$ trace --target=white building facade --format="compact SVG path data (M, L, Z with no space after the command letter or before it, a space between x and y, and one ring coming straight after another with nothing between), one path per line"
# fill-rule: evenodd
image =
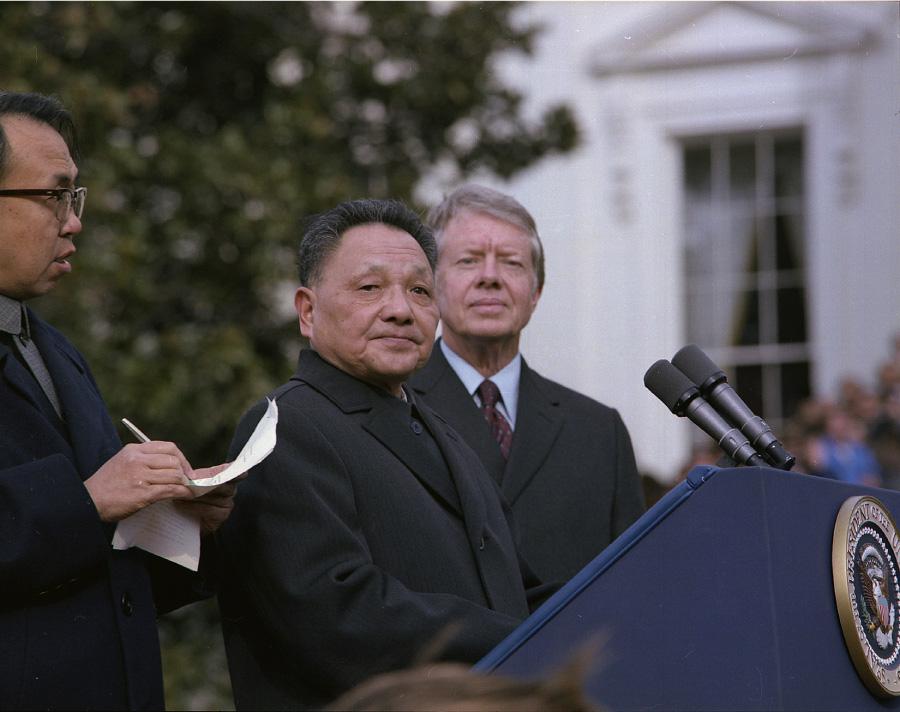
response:
M776 430L805 396L831 397L846 374L870 382L900 326L900 19L898 3L536 2L524 4L521 18L546 25L533 58L510 58L497 71L527 92L529 111L563 100L574 108L583 135L580 149L567 156L549 159L498 188L516 196L535 215L547 254L547 282L540 304L522 339L522 353L537 371L619 409L632 434L640 469L663 480L673 478L690 453L694 427L672 415L643 385L644 371L659 358L670 358L683 344L696 343L724 368L738 391Z

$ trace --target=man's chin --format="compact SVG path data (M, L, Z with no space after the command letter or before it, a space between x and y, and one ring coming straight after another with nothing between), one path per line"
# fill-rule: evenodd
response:
M416 369L413 368L381 366L377 371L370 370L362 374L353 374L359 379L393 393L399 392L400 387L406 382Z
M16 295L7 295L22 301L30 300L49 294L56 288L58 280L54 280L41 283L42 284L33 285L28 290Z
M513 338L517 335L515 331L511 330L508 324L487 323L475 325L469 330L468 335L472 339L488 341L504 341Z

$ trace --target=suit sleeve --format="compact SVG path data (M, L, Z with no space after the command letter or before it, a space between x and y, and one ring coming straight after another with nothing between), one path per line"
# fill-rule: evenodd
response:
M612 514L613 538L618 536L643 514L646 508L641 483L629 434L625 425L618 411L614 411L614 419L616 439L616 490L614 502L614 509Z
M340 691L350 687L378 670L405 666L453 621L454 632L441 657L469 661L477 660L517 626L520 621L454 595L413 591L374 563L359 524L353 484L342 457L306 414L279 405L282 410L276 449L240 486L234 512L219 534L227 576L220 584L226 602L236 586L242 590L237 598L258 626L258 636L282 666L292 666L297 674L315 677L324 690ZM233 452L245 441L262 411L261 405L245 416L238 429ZM222 615L242 614L225 602Z
M71 462L60 453L34 461L0 470L0 578L3 582L2 596L6 599L47 593L96 572L104 563L109 547L108 539L93 503Z

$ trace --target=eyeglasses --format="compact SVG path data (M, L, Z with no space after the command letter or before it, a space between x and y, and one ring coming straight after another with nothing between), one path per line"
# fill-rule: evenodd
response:
M83 187L77 188L39 189L0 189L0 197L6 196L15 197L44 196L52 198L57 201L55 212L57 218L62 224L67 221L73 211L76 217L80 219L82 215L85 203L87 189Z

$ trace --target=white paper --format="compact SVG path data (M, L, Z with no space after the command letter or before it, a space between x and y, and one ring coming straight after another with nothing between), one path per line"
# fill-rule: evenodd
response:
M200 525L197 520L179 510L171 500L164 500L151 505L120 521L116 528L113 539L113 548L121 550L136 546L194 571L198 570L200 554ZM258 464L273 451L276 443L276 431L278 412L276 403L269 399L267 409L242 450L231 464L219 474L212 477L196 480L188 480L188 485L198 497L215 487L230 481Z
M120 521L116 528L112 542L113 548L122 550L136 546L194 571L198 570L200 554L200 524L196 519L179 511L172 500L163 500L153 504Z
M189 487L199 496L209 489L229 481L250 469L259 463L273 451L276 443L276 428L278 420L278 410L275 401L269 399L267 409L255 428L247 442L233 462L223 471L212 477L194 480L188 480Z

